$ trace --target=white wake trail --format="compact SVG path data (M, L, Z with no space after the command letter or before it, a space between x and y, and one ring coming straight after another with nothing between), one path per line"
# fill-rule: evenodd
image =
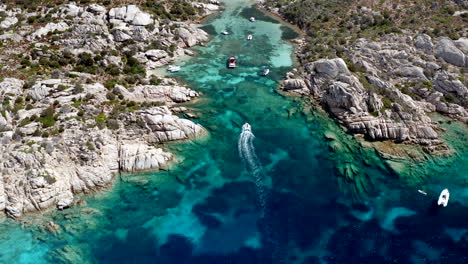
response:
M257 196L257 201L259 205L261 210L260 214L262 218L265 216L266 194L263 179L262 167L256 154L254 146L253 141L255 137L251 130L250 125L246 123L242 128L242 132L239 137L238 146L239 153L242 160L248 171L254 176L256 188Z

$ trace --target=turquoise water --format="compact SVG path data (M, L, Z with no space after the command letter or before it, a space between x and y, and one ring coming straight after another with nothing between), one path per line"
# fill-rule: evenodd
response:
M174 75L204 95L196 104L189 105L200 117L197 121L208 129L209 137L195 141L166 145L178 155L181 163L165 172L120 176L109 191L84 197L82 205L60 212L46 212L43 217L27 216L20 223L5 219L0 228L0 262L5 263L467 263L468 241L467 179L468 174L466 126L437 117L448 130L445 136L457 153L449 158L429 158L421 162L395 162L403 168L398 174L371 149L362 148L359 142L345 133L324 113L299 98L286 97L276 92L278 82L293 66L292 47L286 40L294 37L297 33L251 7L248 0L226 1L226 11L207 21L205 27L214 37L206 46L196 48L198 56L182 63L182 70ZM433 205L439 193L446 186L452 191L448 208L438 208ZM226 60L231 54L238 58L238 69L225 69ZM43 226L51 220L61 226L57 234L44 230ZM246 121L252 125L252 134L244 133L241 138L242 126ZM270 75L264 78L259 74L266 65L272 69ZM428 192L427 197L417 193L420 188ZM248 21L250 15L258 19L254 24ZM232 34L226 36L218 34L225 29ZM253 40L246 41L247 34L253 34Z

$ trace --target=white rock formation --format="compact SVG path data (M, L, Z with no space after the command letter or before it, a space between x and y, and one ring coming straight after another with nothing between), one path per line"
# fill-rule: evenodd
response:
M18 24L18 19L15 17L6 17L0 24L0 28L4 28L5 29L10 27L16 24L17 22Z
M28 38L31 40L42 37L46 35L50 32L59 31L65 31L69 29L69 25L68 24L64 22L54 23L50 22L52 23L49 23L45 26L40 28L37 30L31 35Z
M441 58L445 61L449 63L460 67L464 67L468 66L468 64L466 61L466 57L462 51L458 49L451 39L446 37L442 37L444 38L439 38L436 47L435 51L437 56Z
M166 168L169 161L173 160L173 156L171 153L165 152L160 148L157 148L140 143L124 143L120 146L119 155L119 167L121 171L126 172L131 172L149 170L157 170L161 168Z
M138 102L165 102L170 104L177 103L186 102L199 95L198 93L188 88L182 86L172 85L140 85L133 87L131 92L124 87L117 84L116 89L128 100Z
M153 132L154 136L154 140L157 142L161 142L179 140L197 137L205 133L203 127L191 121L186 119L182 119L172 114L168 108L164 106L165 107L156 107L142 111L141 115L143 120L148 128Z

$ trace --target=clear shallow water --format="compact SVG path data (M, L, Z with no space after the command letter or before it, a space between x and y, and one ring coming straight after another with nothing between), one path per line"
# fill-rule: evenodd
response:
M176 75L194 89L203 93L203 98L192 107L201 117L198 121L211 132L207 139L167 145L175 152L180 154L181 163L167 172L121 176L109 191L84 198L88 204L60 212L48 212L44 218L33 216L25 218L26 227L6 219L0 226L0 262L5 263L328 263L467 263L468 241L467 179L468 174L466 126L441 120L449 129L445 136L458 152L451 158L430 159L421 163L406 163L409 178L396 174L371 150L361 148L358 142L344 132L326 115L309 107L301 99L284 97L276 92L277 83L292 66L292 46L285 41L296 35L290 29L250 8L248 0L236 0L226 2L226 11L208 21L206 27L214 36L206 47L198 47L199 56L185 62L181 71ZM433 206L438 194L446 185L452 191L448 208L439 209ZM245 139L246 145L238 146L244 122L250 122L255 139ZM51 219L62 227L55 235L39 228ZM225 62L230 55L237 55L239 67L233 70L226 69ZM258 74L268 64L272 73L266 78ZM419 187L427 190L428 196L418 194ZM247 20L252 15L258 18L253 24ZM232 33L227 36L219 35L224 29ZM246 41L247 34L254 34L253 40ZM256 157L253 163L246 161L246 157Z

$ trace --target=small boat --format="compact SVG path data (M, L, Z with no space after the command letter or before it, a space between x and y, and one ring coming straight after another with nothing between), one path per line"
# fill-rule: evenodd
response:
M250 17L250 19L248 19L252 22L255 22L255 18L254 17Z
M264 76L268 75L270 71L269 68L265 68L262 73L262 76Z
M419 189L418 192L424 195L426 195L428 194L424 191Z
M251 127L249 123L245 123L242 127L242 131L251 131Z
M230 56L230 58L228 60L228 68L235 68L237 66L237 62L235 57L234 56Z
M180 70L182 68L179 66L170 65L169 67L168 65L168 71L172 72L176 72Z
M224 31L220 33L224 35L229 35L229 32L225 31Z
M444 189L441 193L438 200L438 204L439 206L442 205L445 207L447 206L450 194L448 190L449 189Z
M252 35L248 35L247 39L250 40L252 40L253 36Z

